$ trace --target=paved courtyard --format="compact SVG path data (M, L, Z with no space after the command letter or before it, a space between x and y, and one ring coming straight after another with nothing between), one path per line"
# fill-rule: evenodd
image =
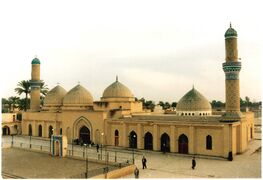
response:
M85 161L81 160L66 158L53 157L46 153L34 152L22 149L12 148L3 148L2 151L2 172L24 178L68 178L72 176L78 175L85 172ZM95 169L105 166L99 163L89 162L89 169Z
M175 155L169 154L145 153L147 160L147 169L142 170L141 156L137 156L135 164L139 168L140 172L140 178L213 178L261 178L261 140L254 140L250 142L249 148L244 154L234 156L234 161L229 161L219 158L203 158L196 157L197 166L195 170L191 170L191 161L192 157L190 156ZM122 178L134 178L134 174L132 174Z
M135 163L140 171L140 178L261 178L261 133L255 133L255 140L250 142L248 150L243 154L234 156L234 161L228 161L222 158L204 157L196 157L197 165L195 170L191 170L191 161L192 157L179 154L171 154L169 153L163 154L159 152L146 151L142 150L135 151ZM76 159L52 157L48 153L32 152L27 149L7 148L2 148L2 172L25 178L68 178L85 172L85 161ZM143 171L141 163L142 154L146 155L148 168ZM123 154L129 158L131 155L131 151L118 148L118 153ZM103 164L93 163L89 162L89 169L96 169L104 166ZM123 177L124 178L134 178L133 174ZM95 148L90 148L89 151L96 151Z

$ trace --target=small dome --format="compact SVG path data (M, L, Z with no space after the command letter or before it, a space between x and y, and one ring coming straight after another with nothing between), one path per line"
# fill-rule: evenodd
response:
M38 58L34 58L31 63L32 64L40 64L40 60Z
M211 105L207 99L193 87L193 89L186 93L180 100L177 105L176 110L179 111L211 111Z
M103 93L103 98L133 98L134 96L130 90L128 90L130 89L118 81L118 78L116 78L116 81L106 88Z
M58 85L57 86L53 88L53 89L49 91L45 97L44 104L44 106L58 106L62 105L63 99L67 92L64 88Z
M237 37L237 32L234 28L233 30L232 26L230 22L230 26L227 31L226 30L224 37L225 35L225 38L229 37L233 37L233 36Z
M90 92L86 89L80 85L77 85L68 92L64 98L63 103L64 106L88 106L93 105L93 98Z

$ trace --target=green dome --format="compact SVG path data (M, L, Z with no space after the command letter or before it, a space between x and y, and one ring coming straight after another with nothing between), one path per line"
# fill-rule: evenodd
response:
M176 109L178 110L176 111L211 111L211 105L207 99L199 92L193 87L192 90L191 90L184 95L180 100L177 105Z
M233 30L231 23L230 26L227 31L226 30L224 37L225 35L225 38L234 36L237 37L237 32L234 28Z
M34 58L31 63L32 64L40 64L40 60L38 58Z

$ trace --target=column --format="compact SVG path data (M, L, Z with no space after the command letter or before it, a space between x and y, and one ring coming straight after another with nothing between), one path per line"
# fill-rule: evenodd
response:
M127 144L128 144L127 141L127 126L124 122L122 126L123 130L122 133L123 131L122 138L122 146L124 147L128 147Z
M159 129L158 125L154 124L153 129L153 150L158 151L160 150L160 142L159 133Z
M224 146L223 151L223 155L224 157L228 157L228 153L233 149L229 148L231 147L230 143L231 145L230 138L230 131L229 124L226 124L222 130L223 140L223 144Z
M189 154L194 154L195 152L194 147L195 143L194 134L194 128L195 127L191 126L189 128Z
M138 148L137 146L138 149L143 149L142 142L143 137L142 136L142 126L139 122L139 124L137 124L137 144Z
M171 139L170 140L170 144L171 150L170 148L171 152L175 152L175 141L176 143L175 138L175 126L171 125L170 128Z

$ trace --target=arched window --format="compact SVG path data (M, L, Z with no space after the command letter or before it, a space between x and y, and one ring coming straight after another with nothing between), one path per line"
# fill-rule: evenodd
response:
M208 150L212 150L212 138L209 134L207 137L206 135L206 149Z
M62 135L62 128L60 128L60 135Z
M42 127L43 126L39 125L38 130L38 136L41 137L42 137Z
M119 145L119 131L117 130L115 130L115 144L114 142L115 146L117 146Z
M192 113L192 116L194 116L194 113Z
M33 125L29 124L28 131L28 135L31 136L32 136L32 126Z

